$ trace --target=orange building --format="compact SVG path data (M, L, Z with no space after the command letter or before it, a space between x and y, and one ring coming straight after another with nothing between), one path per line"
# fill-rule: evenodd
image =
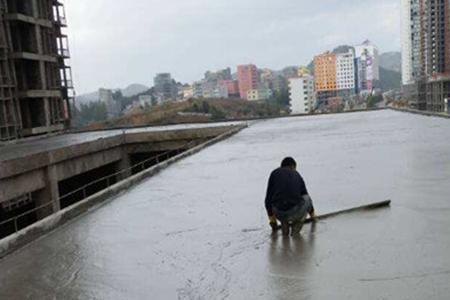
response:
M314 57L314 63L315 88L317 92L324 91L332 91L337 90L337 73L336 54L328 52Z
M239 65L237 68L237 76L240 94L241 99L247 99L247 95L248 91L258 89L259 80L259 76L257 67L255 65L252 64L248 65Z

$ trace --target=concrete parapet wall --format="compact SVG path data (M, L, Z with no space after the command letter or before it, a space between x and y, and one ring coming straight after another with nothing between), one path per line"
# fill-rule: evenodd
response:
M247 127L245 126L232 126L224 133L187 151L165 161L140 173L130 177L98 193L93 195L70 207L62 210L0 241L0 258L1 258L26 245L40 237L50 232L60 226L89 211L97 208L107 201L111 200L120 193L126 190L144 180L157 174L161 171L178 161L193 154L197 153L207 147L226 139Z
M450 119L450 115L445 113L434 112L417 110L413 109L405 108L399 108L389 107L389 109L396 111L404 112L409 113L416 114L420 115L427 116L437 117Z

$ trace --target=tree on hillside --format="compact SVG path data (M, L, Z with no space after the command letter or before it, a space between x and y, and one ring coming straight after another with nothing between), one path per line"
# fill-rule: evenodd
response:
M289 107L290 103L290 99L289 90L287 89L285 89L281 91L274 91L273 95L272 96L269 100L269 102L275 104L280 107L285 108Z
M383 91L387 91L395 89L400 89L401 87L401 73L383 68L384 67L380 67L380 87Z
M75 107L73 108L74 114L73 123L74 127L82 127L94 122L101 122L107 120L108 116L106 104L103 102L96 101L98 102L90 102L86 104L81 104L79 109Z
M350 51L348 50L354 49L354 47L347 45L341 45L337 47L331 51L335 54L340 54L347 53Z

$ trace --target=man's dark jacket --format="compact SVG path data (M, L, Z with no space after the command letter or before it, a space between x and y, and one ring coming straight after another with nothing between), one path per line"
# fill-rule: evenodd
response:
M287 168L278 168L272 172L269 179L265 203L266 208L270 217L274 215L273 209L286 212L297 206L304 205L305 201L303 198L304 195L308 195L308 193L304 180L298 172Z

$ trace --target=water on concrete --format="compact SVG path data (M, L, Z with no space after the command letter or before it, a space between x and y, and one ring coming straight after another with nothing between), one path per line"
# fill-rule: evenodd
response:
M76 220L0 261L0 299L446 299L450 293L450 204L448 196L450 192L450 120L389 111L275 120L259 122L226 141L211 147L178 163L98 209ZM286 154L297 158L319 213L387 199L393 199L392 208L364 213L347 215L305 226L302 238L288 239L271 235L263 205L267 176Z

